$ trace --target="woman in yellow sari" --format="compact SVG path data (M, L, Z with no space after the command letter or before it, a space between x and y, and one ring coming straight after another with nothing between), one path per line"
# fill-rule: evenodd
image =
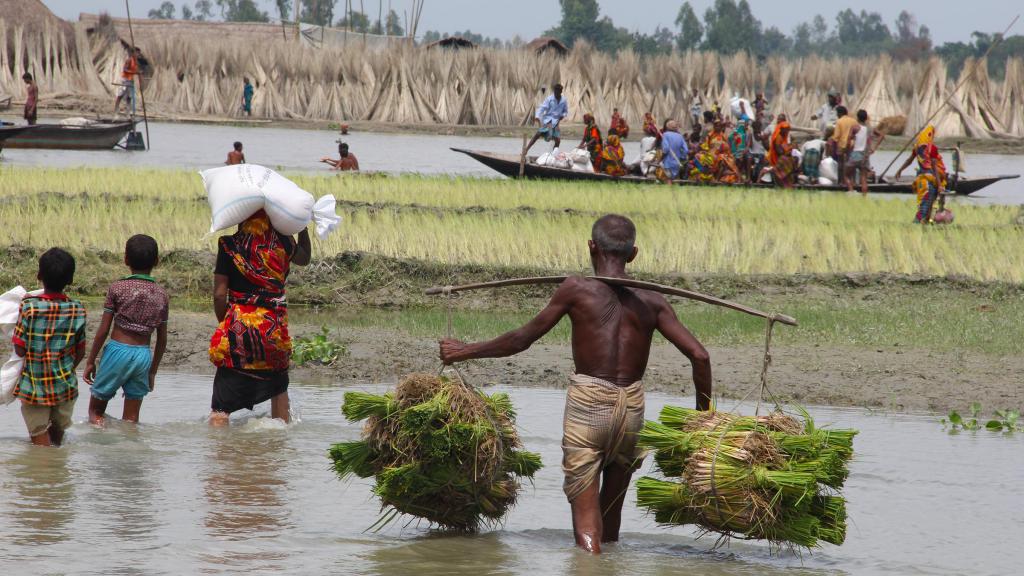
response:
M917 212L915 216L915 223L933 223L932 214L936 199L944 192L947 178L946 168L941 155L937 147L934 143L935 127L929 124L918 136L915 144L913 153L895 173L898 180L903 170L916 160L918 164L918 172L913 184L913 188L917 197Z
M606 174L618 177L626 175L627 172L623 162L624 156L624 151L617 135L612 134L608 136L606 144L601 151L601 170Z

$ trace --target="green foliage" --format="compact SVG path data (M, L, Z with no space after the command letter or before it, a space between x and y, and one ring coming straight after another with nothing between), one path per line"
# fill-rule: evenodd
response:
M654 451L656 465L666 480L643 477L637 483L637 504L653 513L657 523L669 525L694 524L706 531L749 539L764 539L774 543L808 548L817 546L819 541L842 545L846 531L845 500L834 493L841 489L848 475L847 463L853 454L853 441L856 431L818 428L808 413L802 409L803 421L778 413L754 417L665 406L660 415L660 422L647 422L639 434L639 446Z
M254 0L216 0L217 5L220 7L223 19L228 22L268 22L269 18L268 14L260 10Z
M562 15L562 20L558 26L545 32L545 36L554 36L570 47L580 40L584 40L597 49L608 52L615 52L631 45L633 37L626 29L616 27L610 18L604 17L599 19L599 8L597 0L560 0Z
M747 0L741 0L737 3L732 0L716 0L713 6L706 9L704 17L705 38L702 48L706 50L727 54L731 54L742 51L757 52L761 42L762 29L760 21L752 14L750 6Z
M348 353L344 345L333 340L328 329L324 326L319 334L309 337L303 337L295 338L293 342L292 360L296 365L301 366L311 361L326 365L332 364L339 356Z
M413 375L405 378L392 393L379 396L358 392L347 393L342 411L350 421L367 420L360 441L336 443L328 450L335 471L342 480L352 475L375 478L374 492L387 510L375 526L383 526L400 514L416 516L446 529L472 531L500 520L517 499L522 479L532 478L541 467L540 455L522 450L516 429L511 402L506 394L486 395L458 382L432 375Z
M676 40L676 45L680 51L694 50L699 47L704 31L704 27L688 1L682 4L675 20L675 23L679 30Z
M169 1L163 1L159 8L149 10L148 15L148 19L174 19L175 13L175 7L173 3ZM187 7L188 6L183 6L183 12Z
M955 410L951 410L946 419L942 419L941 422L944 428L949 427L950 432L967 431L976 431L983 428L990 431L1010 433L1024 431L1024 424L1019 424L1020 414L1018 410L1006 409L994 411L993 418L983 422L981 418L982 411L980 402L972 402L968 408L969 416L965 417Z
M334 13L336 0L298 0L301 2L300 21L307 23L323 26L330 26L334 19Z
M275 0L275 6L276 6L279 19L283 21L287 21L291 19L292 15L292 0Z
M362 33L370 32L370 20L367 14L362 12L353 10L352 12L345 14L336 22L335 26L339 28L343 28Z

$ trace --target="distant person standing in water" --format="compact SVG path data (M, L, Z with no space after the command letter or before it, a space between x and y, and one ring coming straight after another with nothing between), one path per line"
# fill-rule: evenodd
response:
M235 235L219 237L213 287L213 305L219 324L210 341L209 358L217 368L214 379L209 423L213 426L228 425L230 414L241 409L252 409L257 404L270 400L272 418L290 421L289 382L288 371L292 349L289 333L285 285L292 264L304 266L310 263L311 245L308 230L301 230L297 239L281 234L274 229L266 212L261 210L240 224Z
M236 141L233 145L233 150L229 151L225 164L230 165L245 164L246 160L243 151L243 146L241 142Z
M37 118L38 92L38 88L31 74L27 72L23 74L22 78L26 85L27 96L24 109L23 118L26 120L28 125L35 125Z
M244 77L244 81L242 110L247 116L252 117L252 102L254 94L254 88L248 77Z
M563 88L561 84L555 84L552 88L552 94L547 96L535 113L535 121L539 123L540 127L527 145L527 151L535 144L537 140L543 137L546 142L553 140L555 148L560 147L560 123L568 114L568 104L562 96Z
M334 170L345 171L359 171L359 166L358 161L354 154L349 152L349 145L343 142L339 144L339 152L340 158L336 160L326 157L321 158L321 162L329 164Z

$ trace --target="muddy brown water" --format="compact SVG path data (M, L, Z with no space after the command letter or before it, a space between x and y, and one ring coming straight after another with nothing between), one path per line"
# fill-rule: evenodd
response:
M808 554L772 553L766 546L740 541L714 551L711 538L697 539L689 528L661 529L635 506L635 488L627 495L622 542L595 559L572 549L569 510L561 490L559 441L563 392L543 389L511 389L526 447L542 454L545 465L502 527L473 536L442 535L414 522L398 521L378 533L366 532L380 513L366 481L339 482L330 471L326 451L330 443L357 438L361 427L346 422L338 412L344 390L331 384L292 384L292 397L300 421L289 426L267 418L267 404L235 417L229 429L211 430L205 423L211 378L184 374L160 374L156 391L143 404L143 424L136 428L115 422L103 431L84 423L86 402L80 398L66 446L54 450L29 446L17 406L0 407L0 566L3 574L409 574L702 575L778 574L1018 574L1024 554L1018 545L1024 540L1023 435L1009 436L986 432L951 434L943 431L935 416L872 414L865 411L810 407L818 423L860 429L845 495L849 501L849 532L845 546L827 545ZM646 410L650 418L667 402L690 404L691 399L651 393ZM114 400L110 410L118 415L122 401ZM363 389L378 392L383 388L368 383ZM651 472L649 458L641 471Z
M329 173L325 165L318 162L322 156L337 156L337 139L343 139L349 143L363 170L397 173L448 174L498 178L497 173L466 156L448 149L454 147L518 155L522 143L516 138L356 132L342 138L335 131L265 127L249 127L152 122L150 128L149 152L40 150L6 149L0 157L0 165L28 165L56 167L95 166L180 168L202 169L222 165L234 141L242 141L248 162L290 171ZM967 154L964 159L968 175L1024 174L1024 156L984 154ZM998 182L967 199L956 199L973 203L1024 204L1024 179ZM872 163L879 172L890 162L895 152L881 150L873 156ZM627 160L632 161L639 151L639 143L635 140L625 142ZM549 149L551 145L540 142L531 151L537 153ZM574 146L576 141L565 140L562 148ZM887 173L893 175L898 164Z

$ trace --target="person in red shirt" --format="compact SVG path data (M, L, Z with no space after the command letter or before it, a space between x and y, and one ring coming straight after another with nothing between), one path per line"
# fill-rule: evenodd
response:
M115 101L114 111L115 117L119 112L120 102L124 100L129 109L131 114L134 115L135 109L135 78L139 73L138 55L142 52L137 48L128 48L128 57L125 62L122 69L122 75L121 88Z
M341 171L359 171L359 166L358 161L354 155L349 152L349 147L347 143L339 143L339 150L340 157L337 161L328 157L324 157L319 161L329 164L333 169Z
M31 74L26 72L22 77L27 86L27 97L24 109L23 117L29 125L35 125L37 117L38 91L38 87L35 83Z
M233 150L229 152L225 164L228 165L234 165L247 163L243 152L243 146L241 142L234 142L233 146Z

